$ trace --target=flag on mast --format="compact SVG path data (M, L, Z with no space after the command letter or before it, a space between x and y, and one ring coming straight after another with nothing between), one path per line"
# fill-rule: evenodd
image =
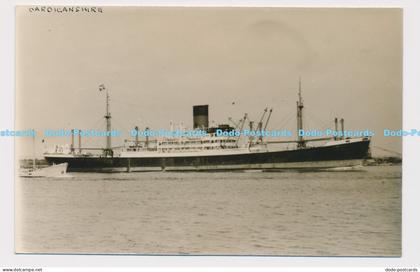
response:
M100 85L99 86L99 91L101 91L105 90L105 86L106 85L102 84Z

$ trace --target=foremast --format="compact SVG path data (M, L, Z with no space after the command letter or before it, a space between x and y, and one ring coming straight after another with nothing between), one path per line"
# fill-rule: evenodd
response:
M303 138L303 136L301 136L300 131L303 130L303 109L304 107L301 92L301 80L299 77L299 87L298 94L297 109L297 147L300 148L304 148L306 145L305 141Z

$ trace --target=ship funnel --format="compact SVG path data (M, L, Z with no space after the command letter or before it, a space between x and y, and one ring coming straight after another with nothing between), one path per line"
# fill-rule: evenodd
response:
M194 106L193 107L193 127L194 129L198 129L207 130L209 125L208 116L208 105L196 105Z

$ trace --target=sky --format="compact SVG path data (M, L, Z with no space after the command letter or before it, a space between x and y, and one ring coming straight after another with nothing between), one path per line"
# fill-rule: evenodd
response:
M230 116L237 121L246 113L257 122L265 107L274 108L268 129L296 129L296 104L298 85L301 77L304 106L304 129L318 129L333 128L333 117L344 118L346 130L370 129L376 133L371 142L373 155L396 155L383 150L401 153L401 138L383 137L383 129L402 129L402 10L389 8L261 8L103 7L103 13L54 13L30 12L28 7L17 7L16 14L16 129L35 128L38 132L36 139L36 152L39 157L45 146L70 142L69 138L49 138L41 145L43 129L105 129L105 93L98 91L98 86L104 83L111 96L112 127L120 130L129 138L128 131L135 126L157 129L170 127L170 122L182 123L187 127L192 127L192 105L209 104L210 124L227 123ZM22 139L17 141L23 156L32 155L32 139ZM104 145L105 139L89 140L83 143L87 145ZM113 145L121 145L122 139L113 139Z

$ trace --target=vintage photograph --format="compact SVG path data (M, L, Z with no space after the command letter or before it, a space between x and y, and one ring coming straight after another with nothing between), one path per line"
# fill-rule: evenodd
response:
M402 172L402 98L403 14L400 8L291 8L269 7L150 7L73 6L17 6L16 11L16 114L15 135L15 253L76 254L306 256L401 256Z

